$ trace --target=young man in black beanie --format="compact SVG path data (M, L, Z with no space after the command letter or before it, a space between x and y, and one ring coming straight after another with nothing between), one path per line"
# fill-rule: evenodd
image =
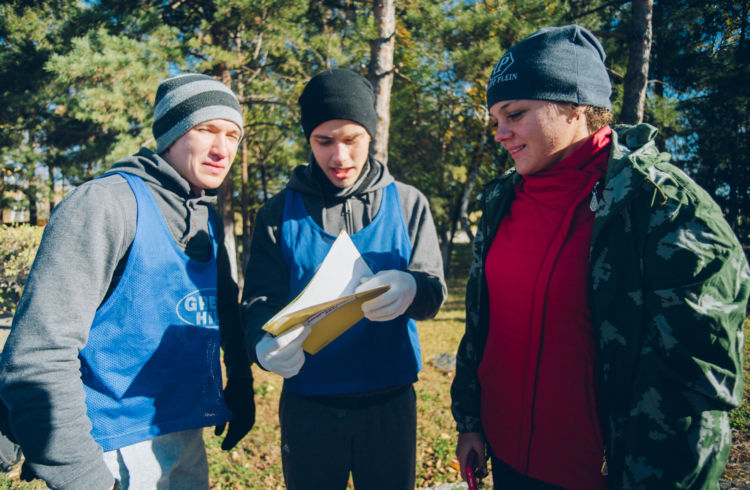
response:
M257 214L245 279L242 304L249 353L255 353L259 365L286 378L280 400L281 450L285 481L289 490L345 489L351 472L356 489L412 489L415 481L416 433L416 401L412 385L421 366L419 344L414 321L435 316L446 295L440 251L427 199L416 189L393 179L385 165L371 157L369 149L377 124L371 83L349 70L331 69L311 78L299 99L302 127L313 151L309 164L296 167L285 190L273 197ZM375 274L359 287L365 288L387 283L391 288L383 295L362 305L365 318L312 357L302 351L302 342L309 333L309 326L273 338L260 328L303 289L341 230L346 231Z
M115 164L104 176L79 186L56 207L48 223L3 352L0 395L9 408L10 430L26 455L22 476L38 476L54 489L163 488L208 488L208 466L202 437L203 427L216 426L217 435L230 423L221 448L230 449L251 429L254 419L252 380L238 317L237 286L231 275L229 257L224 247L220 219L212 207L218 187L228 173L244 131L240 104L229 88L207 75L187 74L164 80L156 94L153 130L157 153L145 148ZM228 379L223 388L218 348L223 347Z

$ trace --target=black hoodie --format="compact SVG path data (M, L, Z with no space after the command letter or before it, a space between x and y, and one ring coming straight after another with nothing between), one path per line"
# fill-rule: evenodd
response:
M394 180L385 165L371 158L363 169L360 177L354 185L343 189L333 186L313 158L310 164L295 167L286 189L275 195L259 210L254 226L249 259L246 269L241 309L250 358L254 357L256 344L264 334L262 325L286 305L289 295L289 273L281 254L280 237L286 191L292 189L300 193L306 208L312 219L328 233L336 235L343 230L351 235L369 224L379 210L383 188L395 181L398 190L404 217L412 247L412 254L407 272L413 275L417 284L417 295L405 314L417 320L429 319L436 314L446 297L447 291L443 275L443 265L435 228L427 198L414 187Z

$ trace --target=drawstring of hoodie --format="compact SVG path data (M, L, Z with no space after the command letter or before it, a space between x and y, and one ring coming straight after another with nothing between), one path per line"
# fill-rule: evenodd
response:
M354 226L352 214L351 199L358 199L362 204L364 214L362 218L363 225L365 226L371 222L373 216L369 216L370 206L370 198L369 194L363 194L361 195L353 195L343 199L341 213L342 218L345 225L345 230L349 235L353 234ZM322 221L325 221L324 216ZM324 230L325 228L325 222L324 224Z
M346 231L350 235L355 232L355 226L367 226L377 214L377 209L372 209L374 203L379 202L376 196L381 193L376 191L388 184L392 179L381 164L368 161L362 170L362 177L352 186L344 189L334 186L312 157L310 162L303 170L298 172L299 167L294 172L289 187L305 194L317 196L323 200L322 209L314 209L308 210L319 216L321 227L326 230ZM384 184L381 180L382 175L386 176ZM359 209L360 202L362 210Z

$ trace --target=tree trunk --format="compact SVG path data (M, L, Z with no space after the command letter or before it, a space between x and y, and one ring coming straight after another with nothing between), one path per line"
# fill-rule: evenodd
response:
M376 101L377 125L374 137L373 148L375 158L386 164L388 159L388 143L390 120L390 100L394 74L393 67L395 28L395 0L373 0L373 9L377 25L377 39L371 41L371 60L369 68L369 78L373 85Z
M51 215L55 204L55 190L54 169L54 165L48 165L49 180L48 183L48 193L47 212L48 220Z
M483 124L482 139L477 149L474 153L472 159L471 166L460 201L460 211L459 215L463 230L468 236L470 241L473 242L474 237L468 216L468 206L478 177L483 155L486 147L487 139L487 134L491 121L487 112L485 112Z
M243 138L240 149L241 198L242 240L242 249L239 255L240 269L240 276L249 256L250 239L251 235L251 229L249 211L249 177L247 140Z
M26 194L29 202L29 224L33 226L38 226L38 213L37 190L35 186L30 186L27 190Z
M443 272L445 278L450 274L451 258L453 246L453 238L443 240L440 244L440 249L443 260Z
M628 41L629 45L629 57L627 71L624 82L624 91L621 121L626 124L637 124L643 121L644 108L649 69L649 61L652 42L652 30L653 0L633 0L633 22Z
M441 256L443 259L443 266L444 274L446 277L450 269L450 257L452 249L452 238L447 230L443 231L438 230L438 239Z
M461 219L462 203L462 197L458 197L452 207L450 226L450 231L445 235L447 235L440 243L441 254L443 259L443 268L444 276L446 277L450 274L451 268L451 260L455 237L459 229L459 223Z
M233 204L233 173L231 167L230 170L221 186L218 188L218 204L219 212L222 218L224 233L224 242L229 258L232 278L240 285L241 283L237 263L237 252L234 221ZM221 80L226 86L231 87L231 75L228 69L224 67L221 71Z
M229 258L231 269L231 275L236 282L240 285L237 263L237 255L236 240L234 230L234 217L232 201L233 179L230 171L225 180L218 190L218 208L223 222L224 242Z
M241 226L242 233L241 244L241 249L238 254L238 284L243 281L243 277L244 267L249 256L249 252L251 229L249 214L249 203L250 199L248 158L248 135L246 134L241 141L239 149L240 183L241 183L240 194ZM245 86L242 81L237 81L237 94L241 104L244 104L244 90Z
M469 239L473 243L474 237L468 216L468 207L472 193L478 177L481 159L476 159L469 173L460 201L460 211L459 215L462 228L469 238ZM480 146L484 146L483 142Z

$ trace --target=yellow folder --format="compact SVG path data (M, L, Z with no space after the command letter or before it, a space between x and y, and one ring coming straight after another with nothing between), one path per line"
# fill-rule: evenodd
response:
M303 349L310 354L315 354L364 317L361 307L362 303L378 296L388 290L390 286L382 286L357 293L354 292L362 278L373 276L372 272L347 234L342 231L337 238L313 277L300 294L265 324L263 329L276 336L298 324L312 325L312 331L303 343Z

